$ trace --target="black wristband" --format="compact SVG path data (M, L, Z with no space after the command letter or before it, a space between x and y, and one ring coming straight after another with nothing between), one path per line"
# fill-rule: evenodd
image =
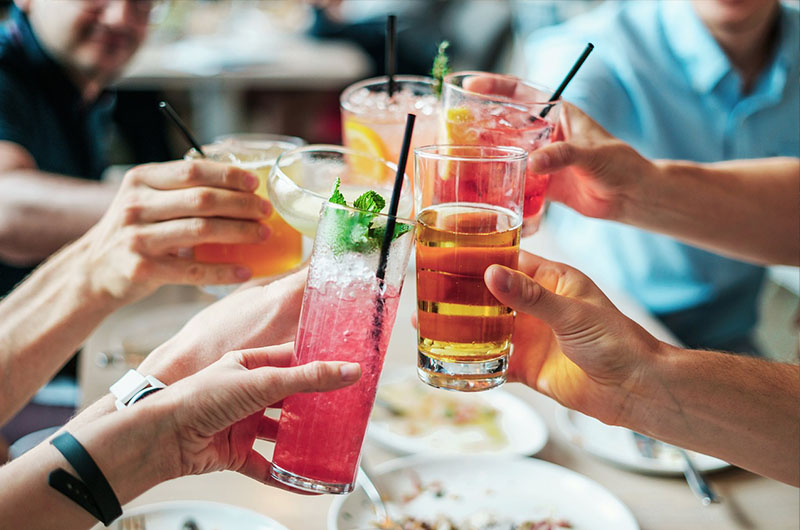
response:
M58 450L77 472L82 481L78 481L61 469L52 472L49 477L49 484L60 492L76 502L107 526L122 514L122 508L116 495L102 472L86 450L70 433L64 432L49 442ZM73 481L65 480L65 474L71 477Z

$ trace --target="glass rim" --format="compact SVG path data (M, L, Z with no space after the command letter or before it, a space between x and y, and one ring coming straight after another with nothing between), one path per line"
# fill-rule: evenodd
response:
M437 144L418 147L414 151L415 157L432 159L477 162L485 161L490 162L509 162L526 161L528 156L528 152L520 147L510 146L458 145ZM480 150L480 155L475 156L441 153L444 149L467 150Z
M541 92L553 94L555 91L546 86L531 82L513 75L468 70L449 73L443 78L443 84L460 93L490 101L508 103L528 107L536 106L557 105L561 103L562 97L554 101L543 100L543 101L520 102L506 96L496 95L488 95L466 89L453 83L452 80L458 77L478 76L482 76L506 79L512 79L518 83Z
M395 221L400 223L414 226L417 221L396 215L390 215L387 213L375 213L353 207L332 202L327 198L323 203L322 208L333 208L348 211L352 213L365 213L387 219L393 218Z
M246 146L249 144L257 144L269 142L277 144L290 145L292 149L308 145L308 142L301 138L296 136L286 135L271 133L232 133L214 137L210 145L227 142L238 142Z
M358 114L349 103L350 97L354 91L371 85L388 84L388 76L384 75L365 79L354 83L345 88L341 94L339 100L341 108L353 113ZM394 78L395 81L416 83L430 86L432 94L435 81L432 77L416 75L395 75Z
M320 199L325 203L336 204L329 201L330 196L325 196L306 188L301 187L282 170L281 166L286 163L286 158L299 156L307 152L319 152L338 153L344 155L351 155L369 159L377 163L381 163L387 166L396 176L397 170L397 165L384 159L346 147L330 144L310 144L283 152L277 157L270 173L270 177L274 175L281 180L284 184L289 186L301 193L306 193ZM389 217L414 223L408 219L397 216L389 216L388 214L378 213L379 216ZM355 212L365 212L361 210L349 206L337 205L343 208L347 208ZM406 171L404 177L409 183L413 182Z

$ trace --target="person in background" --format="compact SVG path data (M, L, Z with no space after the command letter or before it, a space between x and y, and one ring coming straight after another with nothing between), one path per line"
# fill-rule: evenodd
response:
M800 155L800 130L797 125L800 114L800 19L797 8L774 0L745 0L737 2L718 0L607 3L566 23L534 33L527 43L527 78L556 86L589 40L597 46L564 93L565 99L578 105L613 135L630 144L646 157L711 162L726 160ZM749 354L759 354L750 336L757 321L757 300L764 273L762 265L741 262L629 226L584 217L555 204L548 213L547 226L577 266L598 281L613 283L630 293L658 317L689 347L718 349ZM732 216L731 223L741 226L745 210ZM746 221L757 225L761 219L751 217ZM689 199L687 194L674 197L679 201Z

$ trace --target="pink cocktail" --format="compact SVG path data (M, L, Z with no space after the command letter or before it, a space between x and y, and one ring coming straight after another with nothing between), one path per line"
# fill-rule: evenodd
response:
M479 72L461 72L448 75L444 83L441 139L443 143L453 145L508 146L520 147L529 153L551 142L555 134L560 112L560 101L548 103L552 91L523 81L517 77ZM546 174L537 174L531 169L529 160L524 187L522 236L531 235L538 229L550 176ZM461 201L468 201L469 197L461 197Z
M273 458L272 476L283 483L308 491L347 494L354 486L361 448L398 305L400 292L413 240L413 222L397 219L397 226L406 225L390 246L384 280L375 276L380 258L380 238L349 242L341 236L362 212L349 207L325 203L316 236L296 339L294 364L303 364L317 360L359 362L363 374L356 384L333 392L298 394L284 399ZM384 215L374 215L369 228L380 234L388 218Z

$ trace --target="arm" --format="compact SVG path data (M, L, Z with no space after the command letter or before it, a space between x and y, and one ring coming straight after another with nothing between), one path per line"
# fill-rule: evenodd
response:
M65 427L86 449L103 473L122 505L155 485L171 478L228 469L239 472L266 484L277 485L269 476L269 462L252 448L256 438L273 439L276 421L263 415L264 408L296 392L328 391L350 385L360 377L360 369L357 363L314 363L288 368L278 368L288 364L292 356L291 344L277 347L231 353L210 367L127 408L87 422L76 418ZM0 498L0 519L11 528L59 528L68 529L89 528L96 521L79 506L48 486L47 475L58 466L76 475L74 471L56 449L46 442L0 469L0 481L4 486L4 494Z
M540 149L530 156L534 170L553 174L549 194L552 199L561 202L587 216L622 222L667 234L699 246L758 263L800 265L800 227L797 222L798 215L797 192L800 181L800 160L788 158L745 160L709 164L675 161L648 161L626 144L616 139L576 107L564 103L560 131L565 140Z
M82 237L49 260L0 303L0 382L4 391L0 394L0 424L12 416L68 359L99 322L117 308L143 297L165 283L206 284L242 282L250 277L249 270L232 264L204 264L173 255L176 249L206 242L254 243L262 241L266 234L257 220L269 211L269 204L252 193L258 181L247 172L223 164L176 162L139 167L129 172L111 206L101 221Z
M23 147L11 142L0 141L0 259L14 265L23 266L37 263L71 241L81 236L95 223L99 220L110 203L116 190L112 185L43 172L37 169L32 157Z
M800 393L800 367L706 351L684 350L663 344L618 311L598 288L584 275L570 267L523 253L520 257L520 273L494 264L487 271L485 278L490 291L503 303L517 310L514 340L515 353L510 362L509 379L521 382L551 397L560 403L611 424L624 426L680 446L713 455L760 474L795 485L800 485L800 424L798 420L797 398Z

